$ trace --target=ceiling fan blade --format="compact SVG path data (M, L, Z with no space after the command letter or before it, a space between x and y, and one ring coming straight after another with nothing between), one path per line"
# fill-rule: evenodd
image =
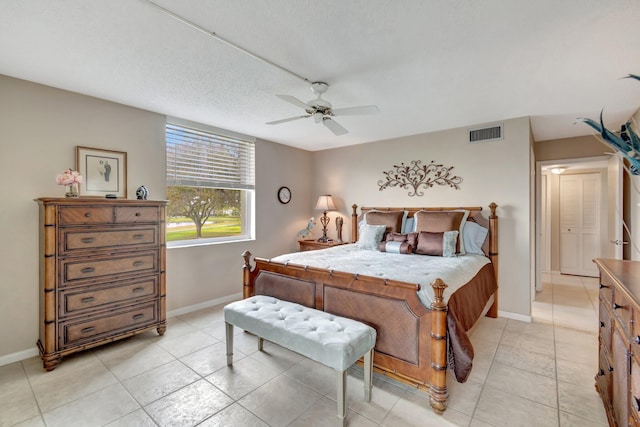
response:
M323 124L337 136L340 136L348 133L348 130L343 127L335 121L330 118L325 117L323 120Z
M306 115L302 115L304 116L298 116L284 119L268 122L264 124L271 125L279 124L283 123L300 119L311 117L312 116Z
M332 110L332 115L335 116L360 115L375 114L380 112L378 107L374 105L368 105L366 106L362 106L342 108Z
M304 110L308 110L310 108L307 104L292 96L286 95L275 95L279 98L294 105L304 109Z

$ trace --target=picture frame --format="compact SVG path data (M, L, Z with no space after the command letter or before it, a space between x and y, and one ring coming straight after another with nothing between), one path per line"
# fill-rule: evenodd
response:
M84 177L84 181L80 186L80 196L95 197L105 197L108 195L114 195L118 198L127 198L127 153L125 152L82 146L76 146L76 170Z

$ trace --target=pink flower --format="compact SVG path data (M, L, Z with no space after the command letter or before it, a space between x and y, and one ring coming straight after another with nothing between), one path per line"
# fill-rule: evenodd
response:
M55 182L59 185L70 185L75 183L79 184L83 182L83 177L79 173L79 172L69 169L62 173L58 175Z

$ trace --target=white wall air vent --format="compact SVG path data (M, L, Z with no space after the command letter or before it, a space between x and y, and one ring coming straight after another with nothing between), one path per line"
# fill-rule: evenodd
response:
M492 126L474 129L468 129L468 143L478 143L499 140L503 140L503 124L492 125Z

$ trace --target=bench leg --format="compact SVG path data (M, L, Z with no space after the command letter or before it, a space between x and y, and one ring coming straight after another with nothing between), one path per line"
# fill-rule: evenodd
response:
M364 357L364 393L366 402L371 402L372 380L372 371L373 348L365 354Z
M261 337L258 337L258 351L263 351L264 341L265 340Z
M337 381L337 408L338 412L337 414L339 422L338 425L342 427L346 426L346 390L347 370L341 371L343 372L338 372Z
M233 325L225 322L225 328L226 348L227 366L232 366L233 360Z

